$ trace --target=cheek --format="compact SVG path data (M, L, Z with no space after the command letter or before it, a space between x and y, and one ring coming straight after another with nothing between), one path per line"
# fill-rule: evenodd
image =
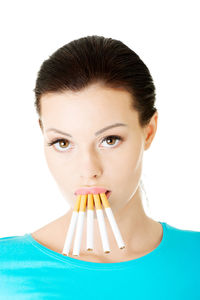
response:
M49 169L52 172L50 173L54 173L54 172L56 169L57 164L56 162L56 158L54 156L56 155L53 155L53 151L52 150L47 148L46 146L44 149L44 153L46 161L47 164Z
M64 171L65 169L63 165L63 160L62 160L58 157L60 156L55 154L55 151L52 151L52 149L49 149L45 148L44 151L46 162L50 171L52 175L58 183L59 183L63 181L63 177L65 177Z
M133 146L132 150L129 154L130 165L131 165L134 170L136 170L140 167L142 163L144 150L142 141L138 141L138 143Z
M69 200L67 201L70 205L73 204L76 198L73 194L71 190L72 180L72 174L74 174L74 171L72 167L63 156L58 154L51 150L45 148L44 150L46 162L47 162L48 168L52 176L56 182L59 187L60 190L64 196L69 198Z
M136 174L141 168L143 157L143 149L140 144L137 146L135 145L132 147L127 148L117 161L117 166L115 161L115 165L116 165L118 170L120 170L120 175L124 174L125 176L129 176L133 174Z

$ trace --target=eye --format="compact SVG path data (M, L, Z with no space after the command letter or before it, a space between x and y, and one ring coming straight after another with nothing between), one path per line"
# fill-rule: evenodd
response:
M109 141L118 140L118 141L123 139L119 136L113 135L110 136L108 136L104 138L102 142L109 140ZM113 143L111 142L109 143L107 144L109 145L113 145Z
M58 150L62 152L64 152L67 148L67 152L69 149L70 148L66 147L66 143L68 145L71 143L66 139L56 139L46 144L49 146L51 146L55 144L55 145L58 144L59 146ZM113 135L109 136L108 136L103 139L102 142L107 141L111 141L106 145L111 145L111 146L113 145L112 141L115 140L122 141L120 140L124 140L119 136ZM112 147L107 147L110 148L114 148ZM61 149L63 150L60 150Z
M56 145L57 144L61 145L61 149L63 149L64 152L67 148L66 146L65 148L66 143L69 144L69 141L65 139L56 139L46 144L49 146L51 146L55 144ZM60 149L58 149L59 150L60 152ZM61 151L62 153L62 150Z

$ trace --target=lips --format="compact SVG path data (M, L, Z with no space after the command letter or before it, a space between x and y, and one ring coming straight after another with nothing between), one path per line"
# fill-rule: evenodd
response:
M98 187L93 187L89 188L85 187L86 188L81 188L77 190L76 190L74 194L77 195L93 194L106 193L106 196L112 192L104 188Z

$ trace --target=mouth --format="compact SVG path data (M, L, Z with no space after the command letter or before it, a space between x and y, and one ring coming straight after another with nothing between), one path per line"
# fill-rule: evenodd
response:
M82 187L75 191L76 196L78 194L84 195L85 194L96 194L105 193L110 190L106 190L108 189L101 187L97 187L92 186L88 187Z
M105 193L106 197L109 198L111 194L111 191L109 190L107 190L103 188L91 188L89 189L80 189L78 190L73 194L77 195L79 194L83 195L88 194L98 194Z

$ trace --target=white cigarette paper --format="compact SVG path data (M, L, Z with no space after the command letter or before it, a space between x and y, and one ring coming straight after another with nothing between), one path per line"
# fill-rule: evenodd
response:
M86 205L87 195L81 195L81 200L79 213L78 214L78 218L76 231L74 244L73 251L73 255L79 256L80 249L82 237L83 228L85 212Z
M95 194L97 195L94 195L94 198L96 211L98 222L101 238L102 243L104 252L107 253L111 252L110 251L110 248L107 233L104 219L103 212L100 201L99 194Z
M93 250L94 248L93 242L93 238L94 224L93 225L94 219L94 211L93 196L92 194L88 194L87 209L87 245L86 249L89 251Z
M72 215L69 228L67 234L66 241L65 239L64 247L62 253L63 255L67 255L68 256L72 240L74 232L78 217L78 213L80 205L81 196L79 195L77 198L77 199Z
M125 245L120 232L117 224L112 211L107 198L105 194L103 193L101 193L100 196L104 207L109 221L114 234L116 240L119 248L121 249L125 248Z

